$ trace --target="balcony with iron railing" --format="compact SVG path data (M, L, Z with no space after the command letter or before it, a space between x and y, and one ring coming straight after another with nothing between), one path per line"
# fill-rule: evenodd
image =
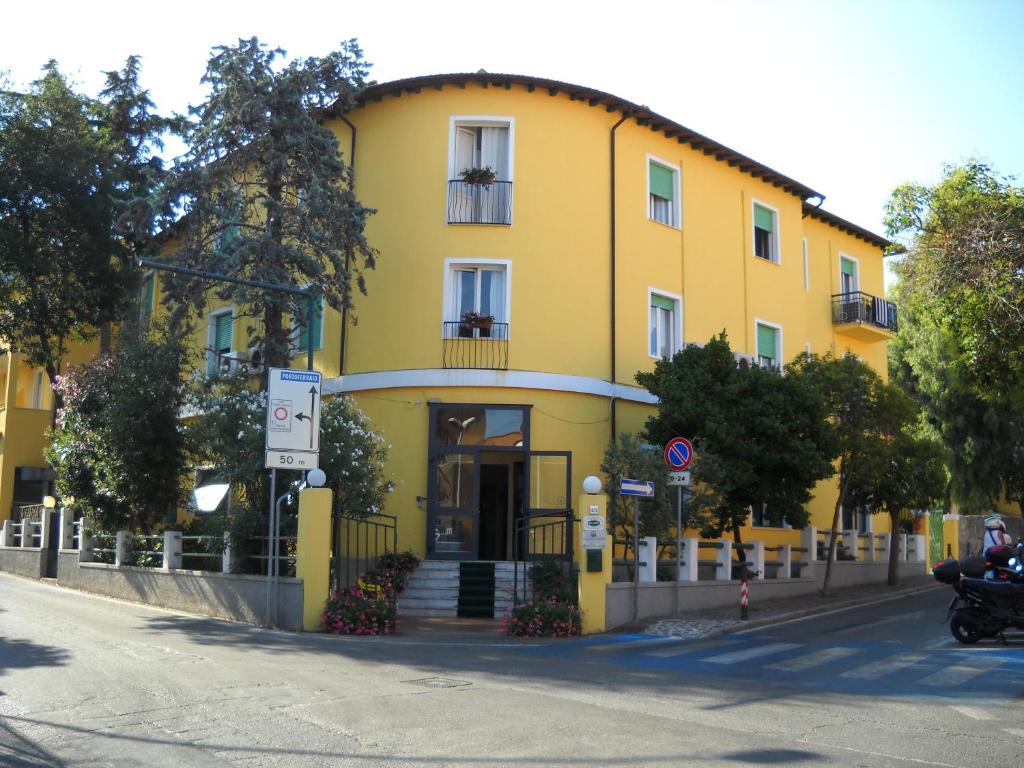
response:
M452 179L448 184L447 218L448 224L476 224L511 225L512 197L512 181L494 181L488 184L475 183Z
M508 370L508 352L509 324L495 322L486 327L476 327L460 321L443 322L443 340L442 367L446 369L465 369Z
M896 334L898 326L896 305L888 301L860 291L837 294L832 296L832 318L836 331L864 341L877 341L890 339Z

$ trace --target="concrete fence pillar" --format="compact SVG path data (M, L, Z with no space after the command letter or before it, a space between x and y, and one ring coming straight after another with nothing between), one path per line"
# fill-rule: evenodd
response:
M754 572L754 580L764 580L765 576L765 550L763 541L753 541L753 560L750 566Z
M39 534L40 534L39 543L40 548L44 549L48 549L50 545L52 519L57 513L55 509L49 508L43 508L41 516Z
M842 532L842 543L846 550L852 554L854 560L861 560L859 549L859 536L855 530L847 530Z
M584 635L604 632L606 628L607 600L607 589L612 580L612 569L613 537L607 536L604 549L596 550L600 558L600 570L592 559L594 555L588 555L588 551L580 546L576 552L578 572L578 603L583 613L582 620L582 631ZM607 496L603 494L584 494L577 497L576 512L577 521L593 515L599 515L603 520L607 520ZM579 529L583 523L575 523L574 531Z
M889 558L890 540L890 534L886 533L887 534L877 534L878 538L876 552L879 561L888 562Z
M162 567L165 569L182 569L182 533L179 531L164 531L163 536L163 562Z
M900 550L899 551L899 560L904 561L909 560L908 543L908 535L900 533L898 536Z
M74 545L74 512L66 507L60 508L60 540L59 549L64 550L72 549Z
M866 561L875 562L875 535L869 532L865 537L865 542L866 548L865 557Z
M644 537L640 542L639 561L643 563L638 570L640 583L649 583L656 582L657 578L657 562L658 558L656 537Z
M7 547L14 547L14 523L8 519L3 522L2 532L0 530L0 546Z
M801 530L800 548L806 551L802 554L806 556L807 570L805 575L802 563L805 562L801 559L801 564L800 573L801 577L807 576L814 577L815 568L815 564L817 560L817 529L813 526L808 526Z
M306 488L299 493L298 525L296 547L296 577L303 581L303 604L302 625L303 631L319 631L321 624L321 618L329 593L329 576L331 553L331 527L332 491L327 488Z
M717 550L715 573L715 581L730 581L732 574L732 541L723 539L721 542L721 548Z
M21 548L30 548L34 546L34 538L35 528L34 524L23 519L21 522Z
M684 546L683 550L685 558L683 565L680 568L680 573L679 577L680 581L697 582L699 578L699 539L695 538L687 538L683 540Z
M785 579L791 578L792 572L792 545L787 543L782 546L778 553L778 558L781 563L776 578Z
M92 520L83 517L80 522L79 547L79 562L92 562L94 558L93 552L94 540L91 534Z
M120 567L127 564L129 547L133 535L127 531L117 531L115 541L115 566Z
M914 535L915 543L915 557L914 561L922 563L926 561L927 546L926 545L926 537L921 534Z
M235 566L230 536L227 532L223 537L224 544L222 556L222 572L226 574L234 573Z

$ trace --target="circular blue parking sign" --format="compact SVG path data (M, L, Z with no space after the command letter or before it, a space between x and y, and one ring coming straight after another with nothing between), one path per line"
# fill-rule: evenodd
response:
M678 471L687 469L691 463L693 456L693 447L688 439L680 437L670 439L665 448L664 455L666 464L671 468Z

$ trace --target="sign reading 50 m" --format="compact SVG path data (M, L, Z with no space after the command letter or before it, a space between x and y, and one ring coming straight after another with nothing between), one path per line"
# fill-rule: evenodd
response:
M310 371L272 368L269 372L267 393L268 399L266 439L266 451L276 451L319 452L320 409L322 373Z

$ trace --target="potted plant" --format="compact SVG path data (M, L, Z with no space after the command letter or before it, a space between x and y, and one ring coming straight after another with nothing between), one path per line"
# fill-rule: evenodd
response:
M483 186L488 188L496 181L496 172L489 166L485 166L480 168L473 167L469 168L465 168L460 171L460 176L464 183L477 186Z
M473 311L467 311L462 314L461 321L462 327L466 329L483 329L488 330L492 328L494 321L494 315L488 315Z

